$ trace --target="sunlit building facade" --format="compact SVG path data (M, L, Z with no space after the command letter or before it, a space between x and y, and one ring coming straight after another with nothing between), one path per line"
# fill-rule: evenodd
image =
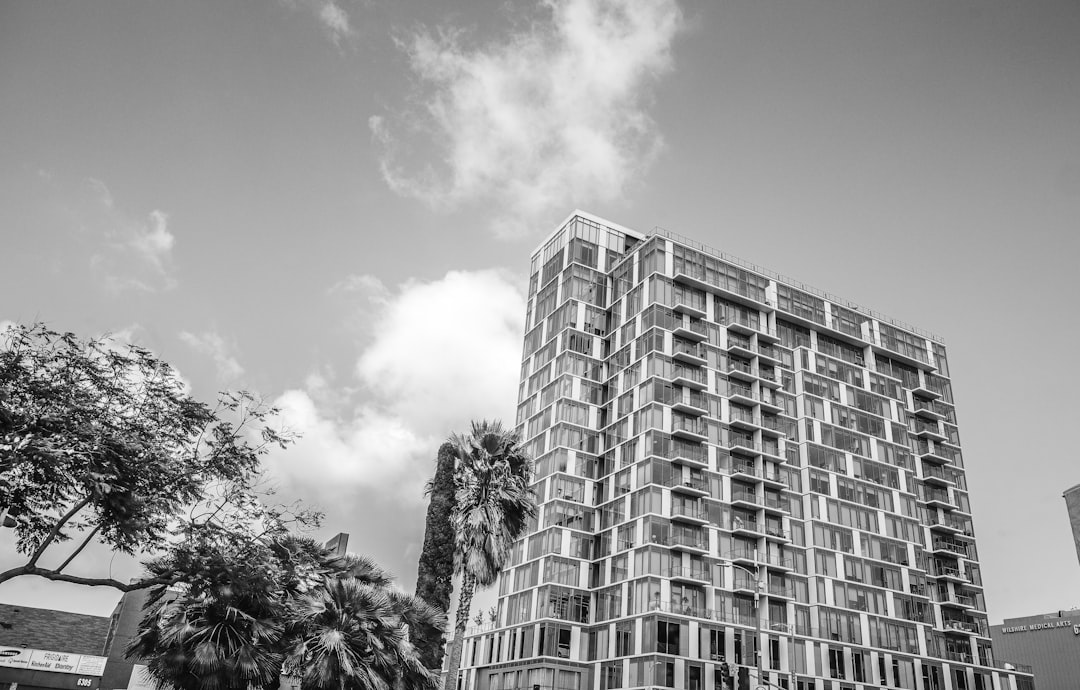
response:
M669 688L688 690L767 687L793 689L1029 690L1032 676L1007 667L993 655L945 349L941 339L662 230L638 233L581 212L574 213L533 254L517 423L535 463L539 515L499 578L497 623L471 632L466 642L460 684L463 690Z

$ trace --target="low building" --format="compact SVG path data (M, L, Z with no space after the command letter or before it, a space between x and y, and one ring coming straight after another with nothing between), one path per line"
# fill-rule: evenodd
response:
M110 618L15 605L0 604L0 687L17 688L21 690L97 690L101 688L107 660L103 652L110 627Z
M1004 620L1004 624L991 626L990 630L994 651L998 657L1032 667L1037 690L1076 690L1080 685L1080 609Z

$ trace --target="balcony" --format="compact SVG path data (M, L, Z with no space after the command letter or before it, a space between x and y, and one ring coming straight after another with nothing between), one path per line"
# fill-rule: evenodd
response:
M673 410L698 416L703 416L708 414L708 402L706 397L699 392L691 390L687 390L685 394L674 399L671 404Z
M770 583L766 588L766 592L770 597L779 598L794 599L795 595L794 588L790 586L781 585Z
M697 319L705 319L707 315L706 308L706 303L704 299L694 299L694 296L687 294L677 294L675 297L675 303L672 309L677 313L686 314Z
M733 428L738 428L752 432L762 428L760 416L755 415L751 412L745 411L733 406L729 408L729 425Z
M708 570L702 567L672 566L666 575L673 580L700 585L711 585L713 581Z
M752 567L756 568L759 556L755 549L749 548L739 548L733 550L725 556L726 558L733 563Z
M937 508L941 508L947 510L955 510L959 508L954 499L951 498L948 491L943 489L936 489L925 485L919 493L920 498L926 503L928 507Z
M673 368L671 381L674 385L679 386L695 391L699 391L707 388L707 378L705 370L695 367L690 367L676 364Z
M751 358L756 354L749 338L743 338L729 333L727 341L727 351L730 355L747 359Z
M673 437L701 443L708 440L707 426L701 417L682 417L673 415L671 433Z
M749 386L735 384L729 381L726 391L727 397L734 403L746 405L755 405L759 400L754 396L752 388Z
M930 577L941 580L957 583L970 583L971 581L969 576L957 567L937 562L931 561L928 565L927 573Z
M762 394L758 401L762 407L768 409L763 411L774 413L783 413L786 409L780 400L775 394L772 389L767 388L763 388L761 392Z
M940 393L928 387L920 382L921 383L911 390L913 395L927 400L935 400L942 397Z
M938 537L933 537L930 551L937 552L946 552L960 556L964 558L970 558L968 544Z
M703 321L692 319L684 319L681 323L677 324L673 330L675 336L691 342L699 342L708 339L708 329Z
M921 460L938 464L945 464L954 462L956 452L937 443L928 442L924 439L920 439L916 445L915 451Z
M671 536L668 546L672 549L705 555L709 552L709 546L708 541L704 536L699 533L683 532L675 532Z
M945 415L941 413L935 403L913 396L914 404L913 413L920 417L934 421L945 420Z
M673 339L673 343L672 360L696 366L705 366L707 362L706 348L701 343L682 341L684 340Z
M782 543L786 543L791 541L789 533L780 527L777 527L766 525L765 531L765 535L768 540L777 541Z
M753 371L752 366L747 362L732 359L728 359L726 371L730 378L741 379L747 381L752 381L757 379L757 375Z
M947 470L941 466L926 463L922 463L923 474L922 478L925 483L946 486L955 486L956 482L956 472L952 470Z
M759 581L740 571L737 571L732 583L732 592L739 594L748 594L752 595L758 592L760 585Z
M771 345L759 344L757 348L757 353L760 358L776 366L779 366L783 364L782 353L780 349Z
M924 420L916 417L912 418L911 433L919 438L937 441L948 441L948 436L943 433L940 423L936 420L930 421Z
M939 594L936 600L944 607L948 606L967 610L975 607L977 603L975 597L966 594L958 593L951 593L945 592Z
M779 496L766 492L762 497L762 503L766 511L777 513L785 513L789 512L789 502L785 499Z
M758 378L763 386L773 389L778 389L782 387L781 383L778 379L774 369L759 367Z
M753 462L746 463L742 462L733 462L730 472L733 479L746 480L752 480L756 481L762 479L762 474L760 470L756 468Z
M765 534L764 525L756 520L744 519L738 516L732 517L731 529L734 534L759 538Z
M734 506L756 510L764 506L764 501L763 496L751 491L741 490L732 491L731 500L732 507Z
M945 650L939 658L943 658L948 660L971 664L975 663L973 656L970 652L965 652L954 650Z
M960 618L944 618L942 628L946 634L958 634L963 635L978 634L978 626L974 621Z
M672 506L671 515L672 522L680 522L698 525L707 525L710 521L707 513L701 506L687 505L680 505L677 503Z
M942 532L950 534L962 534L969 537L973 536L971 529L967 524L955 517L947 513L943 516L940 516L935 513L928 516L928 522L931 529L936 532Z
M696 478L692 478L681 482L677 481L670 486L673 493L702 497L712 495L708 483L705 479Z
M702 446L696 446L685 443L677 443L672 449L670 458L671 462L682 465L697 468L708 468L709 463L706 449Z
M787 557L777 553L771 553L766 555L763 561L769 568L786 571L790 571L794 569L794 561L791 557Z
M779 340L767 328L763 328L759 319L752 320L736 314L730 314L719 318L719 322L727 327L729 332L737 333L747 335L758 333Z

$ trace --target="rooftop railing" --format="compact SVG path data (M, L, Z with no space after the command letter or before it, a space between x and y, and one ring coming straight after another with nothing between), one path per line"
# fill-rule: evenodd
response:
M658 236L670 239L686 246L771 279L798 289L843 307L935 341L941 344L946 343L942 337L839 297L827 292L734 256L727 254L708 245L657 226L653 228L649 236Z

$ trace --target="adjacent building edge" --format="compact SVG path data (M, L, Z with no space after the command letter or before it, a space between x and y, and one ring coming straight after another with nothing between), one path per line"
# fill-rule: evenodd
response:
M500 577L497 623L468 633L458 685L461 690L554 690L665 687L693 690L769 687L791 689L1029 690L1035 686L1028 668L996 659L990 636L945 347L940 338L663 230L639 233L578 210L556 229L533 254L516 424L537 464L538 517Z

